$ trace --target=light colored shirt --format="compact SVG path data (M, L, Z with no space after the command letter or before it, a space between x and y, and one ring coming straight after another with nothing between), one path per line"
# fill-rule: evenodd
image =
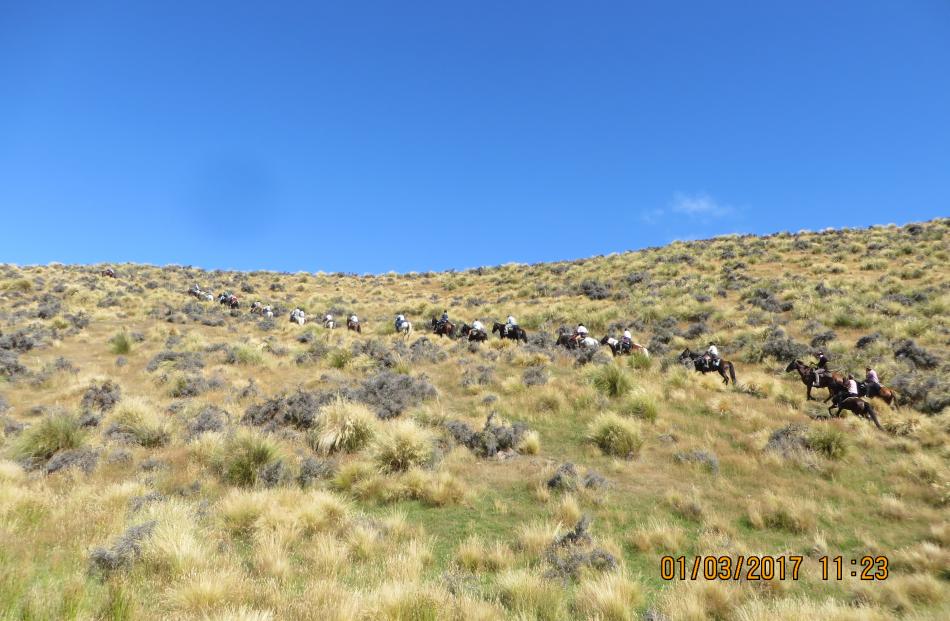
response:
M511 325L516 325L517 323L514 317L512 316L508 316L507 321L508 324Z
M354 314L355 315L351 315L350 320L353 323L358 323L358 317Z
M630 331L629 330L625 330L623 333L623 337L627 339L631 339L632 341L632 336Z
M481 322L476 320L477 321L473 322L472 328L473 330L484 331L484 327L482 323Z
M878 376L875 370L872 369L867 372L866 377L866 381L878 384L880 383Z
M582 325L578 326L576 330L577 334L582 335L587 335L588 331L586 327Z
M716 346L713 345L708 348L707 352L712 356L717 357L720 355Z
M857 382L854 379L848 380L848 393L851 395L858 395L858 389Z

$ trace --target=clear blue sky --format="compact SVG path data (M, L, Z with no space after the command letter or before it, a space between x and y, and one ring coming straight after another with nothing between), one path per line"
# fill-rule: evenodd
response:
M351 271L421 270L574 258L732 232L768 232L921 220L950 215L950 2L943 0L744 2L396 2L0 2L0 263L127 261L190 264L210 268Z

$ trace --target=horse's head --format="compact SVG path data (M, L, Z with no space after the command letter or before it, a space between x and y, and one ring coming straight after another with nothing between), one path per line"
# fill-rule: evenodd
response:
M600 341L601 344L607 344L610 337L608 336L610 335L605 335Z
M691 354L692 354L691 349L687 348L679 355L679 360L684 360L688 359L692 357Z
M800 367L802 363L798 360L792 360L794 361L790 362L788 366L786 367L785 372L790 372Z
M499 333L502 328L501 324L497 323L499 322L494 322L493 325L492 329L492 333Z

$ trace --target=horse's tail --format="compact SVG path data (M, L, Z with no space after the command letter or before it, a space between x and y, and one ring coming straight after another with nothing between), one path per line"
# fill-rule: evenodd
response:
M733 362L729 362L729 369L728 367L729 372L733 385L735 385L737 380L736 381L736 376Z

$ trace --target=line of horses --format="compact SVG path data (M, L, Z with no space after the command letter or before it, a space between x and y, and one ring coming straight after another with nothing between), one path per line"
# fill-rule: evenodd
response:
M833 372L819 374L815 382L815 368L795 359L786 367L785 372L798 372L806 390L806 401L816 400L811 394L812 388L826 388L829 392L824 402L831 401L828 414L838 416L843 409L872 421L878 428L882 428L873 406L861 397L868 397L867 385L863 382L858 383L859 396L848 395L848 379L842 373ZM626 355L650 355L647 348L635 342L626 342L608 335L599 340L587 335L579 335L561 328L555 339L555 345L571 350L586 349L595 350L602 346L608 347L614 357ZM687 348L677 357L680 364L691 365L696 372L703 374L717 372L726 386L737 382L734 362L723 359L713 359L705 353L694 352ZM432 333L453 339L464 338L471 342L483 342L488 340L489 334L466 323L456 324L450 321L441 321L433 317L430 322ZM528 343L528 334L522 327L494 321L490 332L501 338ZM875 396L899 410L897 391L882 385ZM224 291L216 300L231 309L240 308L240 302L234 294ZM250 305L250 312L267 317L274 317L273 308L256 301ZM302 326L307 322L307 314L299 307L290 312L289 321ZM407 320L396 323L396 333L407 337L413 333L412 323ZM215 298L195 285L187 293L203 301L211 301ZM362 333L361 323L348 317L346 323L347 330ZM324 320L323 326L332 330L337 326L333 320Z

